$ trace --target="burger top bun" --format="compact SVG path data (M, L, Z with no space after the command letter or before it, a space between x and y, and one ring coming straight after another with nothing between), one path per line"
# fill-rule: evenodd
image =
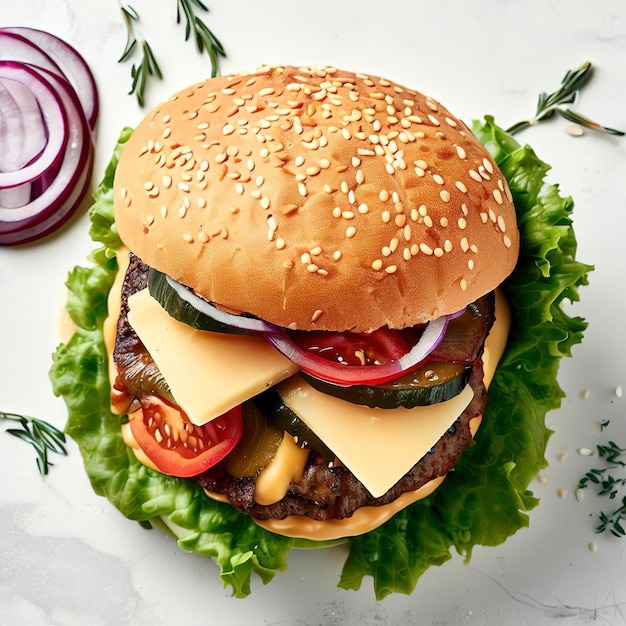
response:
M435 100L386 79L329 68L264 67L253 73L212 78L181 91L149 113L132 135L123 151L115 180L115 219L123 242L145 262L191 288L206 299L232 311L249 313L282 326L301 329L369 331L385 325L399 329L451 313L496 287L515 267L519 245L516 215L505 178L467 126Z

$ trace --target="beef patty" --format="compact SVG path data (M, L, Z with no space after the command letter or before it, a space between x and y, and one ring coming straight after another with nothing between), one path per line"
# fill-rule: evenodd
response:
M382 496L374 498L360 481L341 463L330 464L314 450L310 451L302 478L297 482L292 482L285 497L271 505L260 505L254 501L255 481L254 477L234 478L220 463L192 479L208 491L225 495L235 508L260 520L281 519L291 515L304 516L317 520L340 519L349 517L360 507L390 504L403 493L416 490L432 480L444 475L453 468L461 454L471 443L470 421L483 413L487 398L483 378L482 360L479 355L474 362L469 382L474 392L474 397L470 404L427 454L421 459L390 489ZM149 382L158 380L160 375L153 361L127 320L128 297L147 286L148 267L132 253L122 289L122 303L113 358L119 371L114 387L135 394L154 392ZM494 320L493 302L491 302L489 328Z

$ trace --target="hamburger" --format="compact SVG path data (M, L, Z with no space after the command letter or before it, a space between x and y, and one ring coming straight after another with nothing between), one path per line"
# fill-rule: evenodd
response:
M115 219L122 242L130 251L113 354L115 411L129 416L124 436L143 462L169 475L193 477L210 496L227 502L271 530L310 539L334 539L371 530L405 504L432 492L471 441L486 401L482 356L485 341L496 317L493 292L515 267L520 247L516 216L508 184L489 154L460 120L435 100L386 79L328 68L264 67L254 73L215 78L186 89L153 110L135 130L122 153L114 185Z
M547 167L488 119L471 130L437 101L387 79L334 69L280 66L206 80L176 94L150 112L137 128L124 130L91 210L92 237L105 245L93 255L94 269L71 274L69 310L78 328L71 340L58 348L52 371L55 392L64 396L71 412L67 430L78 442L93 486L131 519L165 526L184 548L213 557L236 595L247 595L253 570L266 582L285 565L291 547L353 542L341 585L357 588L364 574L372 574L378 598L392 591L410 591L424 568L450 558L450 546L469 555L473 544L495 545L528 523L526 512L537 503L526 487L545 462L545 412L559 404L556 365L582 335L584 323L559 309L563 297L574 299L590 268L574 261L575 243L569 220L571 202L542 181ZM523 233L545 232L550 245Z

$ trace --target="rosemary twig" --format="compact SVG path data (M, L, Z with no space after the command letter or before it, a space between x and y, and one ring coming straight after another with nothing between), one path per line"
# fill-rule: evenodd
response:
M49 468L53 464L48 457L49 453L54 453L64 455L68 454L65 446L66 438L64 433L52 425L42 420L13 413L0 412L0 420L6 420L15 422L20 424L20 428L8 428L6 432L32 445L37 454L37 464L39 471L42 475L48 474Z
M610 500L615 500L626 485L626 476L614 475L621 470L623 475L626 464L621 458L626 452L626 448L621 448L614 441L610 441L606 444L597 446L598 455L605 460L606 466L599 468L595 468L587 472L580 480L577 489L585 489L591 484L596 485L598 496L608 496ZM622 525L626 520L626 494L620 499L622 504L609 513L601 511L599 515L600 524L596 528L596 533L604 532L608 530L614 535L618 537L626 535L626 531Z
M573 104L577 99L580 90L592 76L592 64L588 61L576 68L567 72L561 82L561 86L554 92L549 94L542 92L539 96L536 111L533 118L521 121L508 128L507 132L513 135L543 120L553 117L555 113L568 120L577 124L582 127L609 134L623 136L625 132L604 126L573 110L565 105Z
M130 59L139 51L140 61L132 64L131 73L132 82L130 93L135 95L140 106L144 106L146 86L150 77L163 78L162 72L152 48L146 39L138 35L136 25L140 18L138 13L131 5L120 2L120 9L126 29L126 43L118 62L124 62ZM209 57L211 63L212 77L217 76L219 69L219 57L225 57L225 51L221 43L196 12L199 10L205 12L209 11L208 7L200 0L176 0L176 23L180 24L184 17L185 27L185 42L193 38L199 53L206 53Z
M176 19L179 24L182 18L181 13L185 18L185 41L189 40L193 31L195 41L199 53L206 52L209 56L212 68L212 77L216 77L219 69L219 57L225 57L225 51L221 43L203 21L195 13L194 7L206 12L210 11L204 3L199 0L177 0L177 14Z

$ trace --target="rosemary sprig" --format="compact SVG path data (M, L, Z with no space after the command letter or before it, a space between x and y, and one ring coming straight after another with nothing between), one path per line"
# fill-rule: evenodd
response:
M163 78L161 69L152 48L146 39L138 35L136 26L140 18L139 14L131 5L120 2L120 9L126 29L126 43L118 62L126 62L139 51L140 61L131 66L131 89L129 93L135 95L140 106L144 107L146 86L150 77ZM211 63L212 77L216 76L219 71L219 58L226 56L222 44L196 12L200 10L208 13L209 9L201 0L176 0L176 23L180 24L184 17L185 27L185 41L190 40L193 36L198 52L208 54Z
M6 420L16 422L20 424L20 428L8 428L6 432L32 445L37 453L37 467L42 475L48 474L49 468L53 464L49 459L49 453L54 453L63 455L67 455L67 450L65 446L66 440L65 434L52 425L38 418L28 417L14 413L0 412L0 420Z
M203 20L196 15L194 7L208 13L209 9L204 3L199 0L177 0L177 10L176 19L177 23L181 23L182 19L181 13L185 18L185 41L189 40L193 31L194 37L198 51L201 54L206 51L210 58L212 69L212 77L216 77L219 69L219 57L225 57L225 51L221 43L203 21Z
M162 73L155 56L147 40L138 36L135 29L135 23L139 20L139 16L136 10L130 5L120 5L120 7L126 28L127 37L125 47L121 56L117 62L123 62L129 59L133 54L135 50L139 47L141 51L141 59L139 63L133 63L131 70L131 76L132 80L131 87L129 94L135 94L138 102L140 106L144 106L145 102L144 98L147 81L150 76L155 76L162 80Z
M534 118L521 121L508 128L507 132L513 135L544 120L551 118L556 114L583 127L600 132L614 135L623 136L625 132L604 126L577 112L566 106L575 103L582 88L592 76L592 64L588 61L578 67L567 72L562 80L559 89L549 94L544 92L540 93Z
M580 480L577 486L578 489L585 489L591 484L596 485L598 496L608 496L610 500L615 500L626 485L626 475L616 475L617 472L622 471L626 468L626 463L621 457L626 452L626 448L622 448L612 441L597 446L598 455L605 460L606 464L603 468L595 468L587 472ZM622 525L626 520L626 494L621 499L621 505L609 513L601 511L599 515L600 524L596 528L596 532L600 533L608 530L614 535L618 537L626 535L626 531Z

